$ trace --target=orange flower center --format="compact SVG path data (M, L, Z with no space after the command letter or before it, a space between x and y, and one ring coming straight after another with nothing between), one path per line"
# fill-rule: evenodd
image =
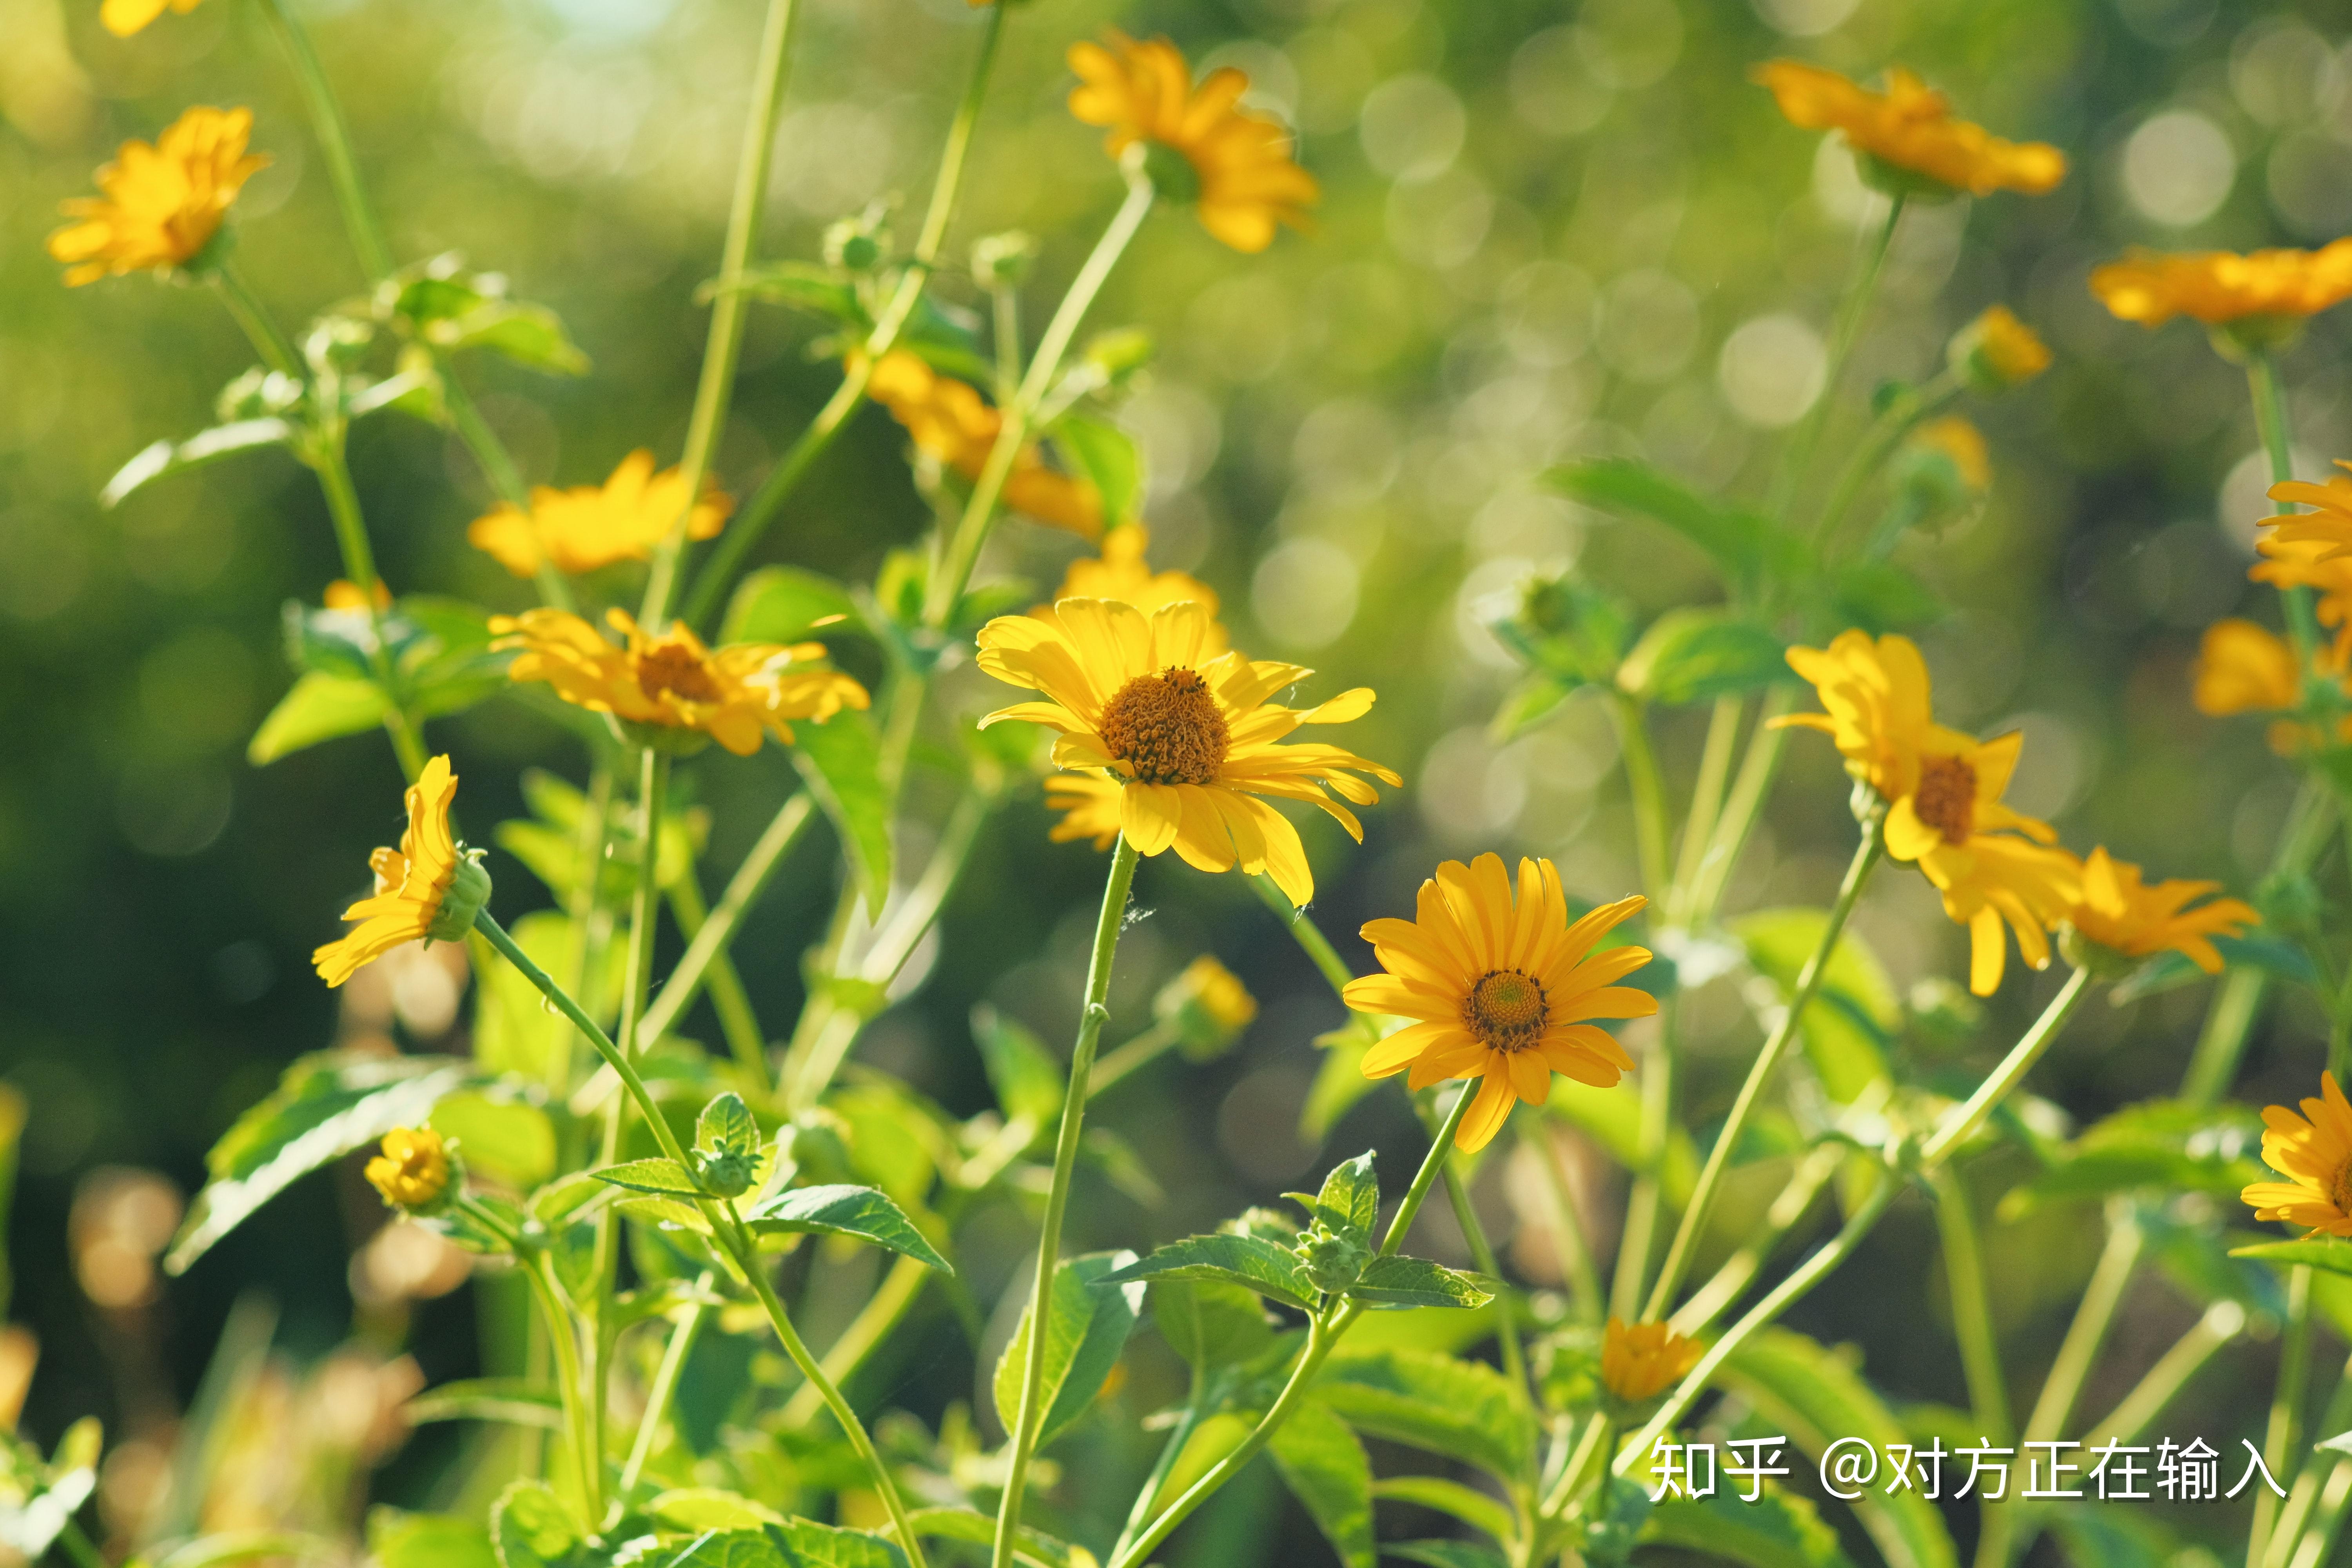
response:
M1475 1038L1491 1048L1509 1052L1530 1047L1543 1031L1549 1016L1549 1002L1543 988L1536 979L1515 967L1491 971L1480 978L1462 1003L1462 1020Z
M1206 681L1192 669L1171 666L1156 675L1140 676L1129 681L1106 704L1098 729L1110 755L1131 765L1138 781L1152 784L1205 784L1213 781L1229 751L1231 734Z
M2352 1216L2352 1162L2347 1162L2334 1172L2327 1184L2327 1197L2339 1215Z
M1973 831L1977 783L1975 768L1962 757L1930 757L1922 762L1920 781L1914 797L1914 811L1922 823L1937 831L1950 845L1965 844Z
M681 643L667 643L646 647L636 658L636 679L641 690L648 699L657 700L667 693L688 701L706 703L716 702L721 694L703 661Z

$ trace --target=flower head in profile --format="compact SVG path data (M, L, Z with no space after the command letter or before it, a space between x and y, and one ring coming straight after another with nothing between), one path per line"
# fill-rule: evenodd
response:
M1082 122L1108 129L1105 147L1116 158L1137 142L1159 145L1181 155L1197 187L1196 212L1212 236L1238 251L1255 254L1269 247L1280 226L1303 226L1305 213L1320 196L1317 181L1295 162L1286 131L1275 120L1238 106L1249 85L1245 74L1228 66L1212 72L1196 85L1183 55L1166 38L1139 42L1114 29L1099 43L1079 42L1069 48L1067 61L1081 81L1069 97L1070 112Z
M912 352L896 349L875 363L868 384L869 395L908 430L916 448L970 481L979 479L1003 425L1001 412L985 402L976 389L962 381L940 374ZM1003 503L1034 520L1090 540L1103 534L1104 522L1100 496L1091 482L1049 467L1034 443L1019 452L1003 489Z
M104 0L100 13L101 25L117 37L130 37L144 29L167 9L184 15L192 12L202 0Z
M1785 119L1804 129L1838 131L1880 182L1917 195L1952 195L1962 190L1981 197L2002 188L2040 195L2055 187L2066 174L2066 160L2058 148L2041 142L2012 143L1951 114L1948 100L1902 67L1889 69L1885 91L1874 91L1833 71L1783 58L1757 67L1750 77L1771 90Z
M1188 601L1201 605L1211 616L1213 651L1222 651L1226 645L1226 630L1213 620L1221 604L1217 593L1197 578L1180 571L1154 571L1147 558L1150 534L1142 523L1133 523L1110 530L1102 536L1098 557L1080 557L1071 561L1055 599L1094 598L1129 604L1148 616L1170 605Z
M2081 864L2067 851L2005 835L1980 835L1963 846L1946 846L1920 860L1920 868L1937 889L1947 918L1968 928L1970 935L1970 991L1979 996L1992 994L2004 976L2007 955L2003 927L2014 934L2019 952L2032 968L2042 969L2051 962L2049 931L2069 916L2080 900Z
M628 454L604 484L568 488L533 487L529 510L504 502L468 526L467 542L492 556L517 577L530 578L546 563L567 574L582 574L621 561L647 559L686 510L685 475L677 468L656 474L653 452L641 448ZM733 506L730 498L709 486L688 515L688 538L703 541L717 536Z
M1962 487L1971 494L1979 494L1990 487L1990 448L1980 430L1969 420L1957 415L1943 416L1922 425L1906 438L1906 445L1918 454L1939 456L1948 461Z
M2081 894L2069 918L2074 929L2083 937L2128 959L2144 959L2167 951L2179 951L2209 974L2220 973L2224 962L2210 939L2215 936L2234 937L2260 919L2252 906L2233 898L2209 898L2221 888L2215 881L2172 879L2147 885L2140 867L2111 857L2102 846L2083 864Z
M366 963L411 941L458 941L470 930L490 890L489 879L478 864L479 852L467 852L453 840L447 816L457 782L446 755L432 758L405 795L406 825L398 848L377 848L371 858L375 892L347 908L342 919L362 923L337 942L322 945L314 952L313 963L331 987L340 986Z
M2277 1220L2305 1227L2309 1234L2352 1237L2352 1110L2332 1072L2323 1074L2322 1098L2302 1100L2302 1116L2282 1106L2268 1106L2262 1111L2266 1129L2262 1142L2263 1162L2286 1181L2253 1183L2242 1189L2242 1201L2256 1208L2257 1220Z
M1242 981L1213 955L1201 954L1157 994L1152 1003L1154 1016L1175 1028L1186 1055L1197 1060L1211 1058L1229 1047L1256 1017L1259 1005Z
M515 681L546 681L566 702L651 730L706 735L737 755L751 755L769 733L789 742L792 719L824 722L843 708L866 708L868 694L854 678L821 666L824 645L735 644L711 650L684 625L650 636L622 610L608 610L607 622L624 639L617 647L580 616L542 607L516 617L493 617L494 647L520 649L509 672Z
M2252 621L2227 617L2210 626L2201 637L2200 653L2192 668L2192 702L2199 711L2213 717L2292 709L2300 699L2294 650L2285 639Z
M1072 598L1039 615L998 616L978 634L980 668L1002 680L1035 690L1044 698L992 712L982 724L1011 719L1041 724L1060 733L1052 753L1056 765L1117 781L1120 831L1146 857L1171 849L1199 870L1266 872L1296 905L1304 906L1312 896L1313 878L1296 828L1270 804L1269 796L1313 803L1360 839L1360 824L1332 795L1357 805L1372 804L1378 794L1358 773L1399 785L1395 772L1328 743L1283 743L1299 726L1349 722L1370 709L1373 692L1358 688L1309 710L1284 708L1268 700L1313 672L1299 667L1213 650L1209 613L1195 601L1175 603L1149 615L1118 601Z
M2352 295L2352 238L2344 238L2315 251L2282 248L2242 254L2225 252L2172 254L2136 251L2091 273L2090 288L2116 317L2153 328L2182 315L2213 327L2269 318L2284 330Z
M1608 1321L1603 1338L1601 1366L1602 1385L1614 1399L1626 1405L1641 1405L1675 1384L1696 1364L1704 1349L1697 1342L1676 1333L1664 1322L1647 1322L1629 1325L1613 1316Z
M1646 903L1635 895L1570 920L1558 871L1550 859L1521 859L1516 898L1502 859L1488 852L1469 863L1444 861L1420 888L1414 920L1380 919L1360 928L1385 973L1354 979L1343 990L1349 1008L1414 1020L1372 1047L1361 1067L1374 1079L1409 1069L1412 1090L1454 1077L1485 1079L1456 1135L1459 1148L1476 1151L1493 1139L1517 1102L1546 1103L1555 1071L1596 1087L1612 1087L1633 1062L1613 1037L1590 1020L1637 1018L1654 1014L1658 1005L1649 994L1617 983L1652 960L1650 950L1630 944L1592 951L1601 938Z
M2012 389L2043 374L2052 363L2052 353L2042 340L2005 305L1994 304L1984 310L1952 338L1948 349L1948 363L1978 390L1989 395Z
M51 233L47 243L51 258L68 266L64 281L75 287L109 276L144 270L168 271L190 264L210 245L245 182L270 160L247 152L253 119L251 110L191 107L151 145L136 139L121 143L115 161L97 171L101 197L68 199L60 209L76 221Z
M1948 751L1972 743L1965 734L1933 722L1928 672L1915 643L1895 633L1874 639L1860 630L1841 632L1825 649L1792 647L1785 657L1794 671L1813 686L1826 713L1788 715L1775 721L1780 725L1815 729L1830 735L1846 763L1847 772L1889 803L1898 800L1917 788L1921 755L1931 747Z
M394 1128L382 1138L379 1153L365 1164L364 1175L388 1205L410 1213L425 1213L441 1206L451 1184L452 1163L448 1143L439 1132L430 1128Z

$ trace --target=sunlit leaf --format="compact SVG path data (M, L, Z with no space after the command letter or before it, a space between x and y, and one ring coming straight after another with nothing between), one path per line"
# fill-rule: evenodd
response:
M1063 1260L1056 1268L1051 1294L1040 1400L1045 1413L1037 1428L1036 1446L1042 1447L1086 1415L1117 1363L1143 1306L1145 1287L1139 1283L1097 1289L1097 1281L1136 1259L1132 1251L1087 1254ZM1024 1309L1020 1323L1000 1359L993 1379L993 1392L1000 1421L1008 1432L1015 1423L1026 1368L1034 1306Z
M950 1276L955 1271L888 1195L870 1187L836 1184L789 1189L765 1198L747 1211L744 1217L762 1233L822 1233L854 1237L909 1257Z

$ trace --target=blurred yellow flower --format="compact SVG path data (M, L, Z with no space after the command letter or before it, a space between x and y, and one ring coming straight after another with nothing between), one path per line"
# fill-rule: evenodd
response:
M1650 950L1628 944L1591 952L1598 939L1646 904L1639 895L1600 907L1571 922L1558 870L1550 860L1521 858L1516 900L1502 859L1489 852L1468 864L1446 860L1420 886L1414 920L1380 919L1360 928L1386 973L1356 978L1343 988L1350 1008L1416 1020L1374 1045L1361 1065L1366 1078L1380 1079L1408 1069L1412 1090L1457 1076L1486 1079L1457 1133L1457 1147L1476 1151L1493 1139L1517 1101L1541 1105L1549 1100L1554 1070L1593 1087L1611 1088L1633 1064L1613 1036L1588 1020L1637 1018L1658 1010L1649 993L1615 984L1652 960Z
M706 734L737 755L751 755L770 731L786 742L793 738L787 720L825 721L844 708L866 708L867 692L854 678L831 669L793 668L824 659L824 645L736 644L712 650L682 624L650 637L625 611L608 610L606 622L625 639L616 647L584 619L565 612L540 607L517 617L492 617L493 647L522 649L509 670L512 679L546 681L567 702L635 724Z
M340 986L362 966L405 942L438 936L446 941L463 934L462 929L451 934L442 930L444 908L462 868L471 865L453 840L447 818L457 783L446 755L432 758L405 795L407 823L398 849L378 848L370 858L375 879L374 894L348 907L341 919L363 923L340 940L316 949L313 963L330 987ZM470 927L472 910L467 910L466 924ZM481 890L487 893L487 878L481 878ZM473 910L480 907L478 896L472 900Z
M1097 598L1126 603L1149 615L1171 604L1190 601L1200 605L1213 618L1221 605L1218 595L1205 584L1180 571L1153 572L1146 557L1150 538L1148 529L1140 522L1112 529L1102 537L1099 558L1080 557L1071 562L1054 601L1071 598ZM1225 629L1212 619L1212 651L1222 651L1227 646Z
M1971 939L1970 989L1977 995L1990 995L1997 989L2005 972L2004 921L2014 934L2021 956L2036 970L2048 966L2051 952L2047 931L2068 916L2080 899L2081 864L2063 848L2046 847L2015 837L1978 835L1962 846L1945 845L1919 864L1937 889L1948 918L1969 928Z
M1258 1015L1258 1005L1243 982L1213 955L1200 954L1158 992L1151 1005L1155 1017L1174 1026L1187 1056L1195 1060L1208 1059L1229 1048Z
M1612 1315L1606 1323L1600 1370L1604 1388L1619 1402L1634 1405L1655 1396L1680 1381L1700 1359L1703 1348L1697 1342L1675 1333L1666 1322L1649 1322L1629 1325Z
M383 1137L378 1155L367 1162L363 1173L389 1206L420 1213L436 1206L447 1192L451 1172L446 1142L440 1133L430 1128L394 1128Z
M2004 188L2037 195L2055 187L2066 174L2066 160L2058 148L2041 142L2014 143L1992 135L1980 126L1952 117L1948 99L1902 67L1889 69L1885 92L1873 91L1835 72L1784 58L1754 68L1750 77L1772 91L1783 116L1805 129L1839 131L1860 156L1921 176L1939 185L1981 196Z
M99 169L95 177L103 196L70 199L60 205L65 216L80 220L50 234L47 248L53 259L68 264L64 281L76 287L109 275L180 268L196 258L211 242L246 181L269 162L267 156L246 153L253 119L251 110L195 107L188 110L151 145L134 139L121 143L115 162Z
M357 584L346 579L331 581L325 591L322 601L324 608L341 611L366 610L372 596L363 593ZM389 610L394 599L387 585L379 578L375 583L373 602L377 610Z
M1948 457L1962 483L1971 491L1981 492L1990 488L1990 478L1989 447L1979 427L1960 416L1948 416L1922 425L1907 438L1913 447Z
M917 447L970 481L979 478L1002 429L1002 415L966 383L940 374L911 351L895 350L875 363L868 385L868 394L907 428ZM1102 534L1104 523L1099 495L1091 482L1048 467L1033 443L1019 452L1002 492L1003 504L1037 521L1091 540Z
M2243 255L2227 252L2166 254L2137 250L2091 273L2090 288L2116 317L2154 328L2181 314L2212 326L2261 316L2301 320L2352 296L2352 237L2313 251L2280 247Z
M646 560L674 527L686 504L685 479L679 468L655 474L653 452L640 447L625 458L603 486L533 487L529 512L505 502L468 526L468 542L494 557L517 577L531 578L545 563L568 574L583 574L623 560ZM704 541L717 535L732 509L732 500L710 485L693 507L688 525L688 537Z
M1116 776L1089 771L1082 773L1057 773L1044 781L1047 806L1064 814L1049 831L1049 841L1057 843L1088 838L1097 851L1108 851L1120 832L1120 799L1125 781Z
M2233 898L2218 898L2191 909L2185 907L2221 889L2215 881L2168 879L2151 886L2144 883L2140 867L2112 858L2102 846L2083 864L2081 897L2069 918L2077 931L2094 942L2132 958L2145 958L2167 950L2179 951L2208 973L2220 973L2223 960L2210 940L2212 935L2235 936L2260 918L2251 906Z
M1197 180L1197 216L1213 236L1236 250L1253 254L1269 247L1280 225L1303 226L1305 210L1320 197L1318 184L1292 157L1289 135L1276 121L1237 106L1249 85L1245 74L1228 66L1212 72L1195 86L1184 56L1164 37L1141 43L1113 28L1101 43L1083 42L1071 46L1066 58L1081 82L1069 97L1070 112L1084 123L1108 129L1105 146L1115 159L1138 141L1157 143L1181 154Z
M138 33L152 22L167 9L184 15L193 11L202 0L104 0L100 14L101 23L116 37L128 37Z
M1195 601L1170 605L1150 615L1116 601L1072 598L1039 615L999 616L981 629L979 666L998 679L1041 692L1048 700L1019 703L987 716L982 724L1009 719L1038 723L1061 732L1052 756L1060 768L1117 776L1120 830L1147 857L1171 848L1199 870L1266 872L1297 906L1312 899L1313 878L1297 831L1264 796L1313 802L1360 840L1360 824L1331 794L1361 805L1377 800L1377 793L1352 773L1368 773L1393 786L1402 782L1393 771L1328 744L1277 742L1302 725L1343 723L1363 716L1375 700L1370 689L1355 689L1310 710L1292 710L1266 700L1313 672L1302 668L1212 650L1210 614Z
M2254 1207L2258 1221L2279 1220L2306 1227L2310 1233L2352 1237L2352 1110L2332 1072L2323 1073L2323 1098L2302 1100L2302 1117L2281 1106L2265 1107L2263 1115L2266 1127L2262 1144L2263 1162L2287 1181L2252 1184L2242 1189L2242 1201Z
M1997 304L1988 308L1953 337L1948 350L1948 362L1982 392L1996 393L2016 387L2045 372L2053 357L2044 342L2006 306Z
M1948 751L1972 742L1968 735L1933 723L1928 673L1915 643L1895 633L1874 640L1865 632L1849 629L1835 637L1825 650L1794 646L1785 656L1791 668L1813 686L1826 714L1790 714L1775 721L1777 725L1816 729L1829 734L1847 763L1847 772L1890 803L1910 794L1917 786L1920 754L1931 746Z
M2252 622L2228 617L2207 627L2193 670L2192 701L2200 713L2220 717L2252 711L2272 711L2294 708L2300 698L2294 650L2284 638Z

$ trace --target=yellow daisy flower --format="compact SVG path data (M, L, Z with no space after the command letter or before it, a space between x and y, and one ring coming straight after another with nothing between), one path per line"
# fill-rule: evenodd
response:
M2242 1190L2242 1201L2255 1207L2258 1221L2279 1220L2306 1227L2310 1233L2352 1237L2352 1110L2332 1072L2323 1074L2323 1098L2302 1100L2302 1117L2281 1106L2265 1107L2262 1156L2264 1163L2287 1181L2250 1184Z
M151 145L134 139L121 143L115 162L99 169L95 178L103 196L68 200L60 211L78 221L49 235L47 247L51 258L68 265L64 281L77 287L107 276L146 270L168 271L192 261L210 244L247 179L269 163L268 157L246 152L253 121L251 110L195 107L188 110Z
M1319 185L1293 159L1288 133L1276 120L1237 107L1249 84L1244 73L1229 67L1213 71L1195 86L1184 56L1164 37L1141 43L1113 28L1101 43L1073 44L1066 58L1081 82L1068 99L1070 112L1082 122L1109 130L1104 145L1115 159L1138 141L1160 144L1181 155L1196 178L1199 219L1213 236L1237 251L1255 254L1270 247L1279 226L1304 226L1305 210L1319 198Z
M533 487L529 512L505 502L468 526L468 542L494 557L516 577L530 578L549 562L567 575L583 574L623 560L646 560L674 527L686 503L684 475L677 467L656 475L653 452L640 447L625 458L603 486ZM688 536L697 541L716 537L732 509L732 500L714 486L708 486L688 517Z
M1966 734L1936 724L1931 718L1929 674L1915 643L1895 633L1874 640L1860 630L1847 630L1833 639L1826 649L1792 647L1785 657L1794 671L1814 686L1826 714L1790 714L1773 721L1779 726L1813 728L1830 735L1847 763L1847 772L1890 803L1909 794L1917 786L1920 755L1930 747L1948 752L1972 743Z
M2165 254L2137 250L2091 273L2090 288L2116 317L2153 328L2182 314L2211 326L2261 316L2298 320L2319 312L2352 295L2352 237L2313 251L2280 247L2243 255L2233 253Z
M1180 571L1154 572L1146 557L1150 541L1149 530L1140 522L1113 529L1102 537L1098 558L1080 557L1071 562L1055 600L1087 598L1112 600L1130 605L1148 615L1172 604L1190 601L1201 605L1212 617L1213 651L1222 651L1226 645L1224 628L1213 620L1221 604L1217 593L1197 578Z
M1997 304L1988 308L1953 337L1947 352L1949 363L1981 391L1993 395L2018 386L2047 371L2053 357L2044 342L2006 306Z
M911 351L894 350L874 364L867 393L906 427L918 448L970 481L979 479L1002 428L1002 415L966 383L940 374ZM1003 504L1036 521L1092 541L1105 528L1099 494L1091 481L1050 468L1033 443L1020 451L1002 492Z
M2220 890L2221 883L2208 880L2168 879L2151 886L2145 883L2140 867L2111 857L2102 846L2083 865L2081 896L2069 919L2076 931L2094 942L2133 958L2145 958L2168 950L2180 952L2209 974L2221 972L2223 959L2209 939L2214 935L2235 936L2260 918L2252 906L2233 898L2218 898L2192 908L2186 907Z
M340 987L360 968L394 948L415 940L458 941L471 926L489 890L488 879L452 837L447 817L457 781L445 754L430 760L405 795L407 821L399 847L375 849L369 861L375 877L375 893L348 907L341 919L362 923L338 941L317 948L312 962L330 987Z
M2052 953L2047 933L2077 906L2081 889L2081 864L2068 852L2006 836L1976 835L1961 845L1942 845L1920 861L1920 868L1938 889L1947 918L1969 928L1971 939L1970 989L1977 995L1990 995L1997 989L2005 972L2004 922L2014 934L2020 952L2032 969L2046 968Z
M167 9L184 15L193 11L201 0L104 0L100 14L101 23L116 37L129 37L142 31Z
M581 616L541 608L490 620L494 648L523 650L509 669L512 679L546 681L567 702L635 724L707 735L738 756L752 754L769 732L788 742L792 738L788 720L824 721L844 708L865 709L870 700L864 688L848 675L829 669L793 668L824 659L824 645L736 644L711 650L683 624L651 637L621 609L607 611L606 621L625 641L617 647Z
M2012 143L1951 115L1948 100L1904 68L1890 68L1885 93L1871 90L1833 71L1784 58L1754 68L1750 78L1771 90L1785 119L1804 129L1839 131L1858 154L1955 191L1965 190L1979 197L2003 188L2040 195L2056 186L2066 174L2066 160L2058 148L2041 142Z
M1521 858L1516 901L1502 859L1488 852L1468 864L1446 860L1420 887L1414 920L1381 919L1360 928L1386 973L1354 979L1343 990L1350 1008L1416 1020L1374 1045L1361 1065L1366 1077L1379 1079L1410 1068L1409 1087L1415 1090L1454 1077L1485 1079L1456 1137L1458 1148L1478 1150L1495 1137L1517 1102L1547 1102L1553 1071L1597 1087L1612 1087L1633 1064L1617 1041L1591 1019L1642 1017L1658 1010L1650 994L1615 984L1652 960L1650 950L1627 944L1591 953L1594 942L1646 903L1637 895L1599 908L1570 922L1559 874L1551 860Z
M1360 824L1329 795L1365 805L1378 797L1357 772L1399 786L1395 772L1332 745L1278 743L1302 724L1339 724L1363 716L1375 698L1369 689L1355 689L1308 710L1281 707L1267 700L1312 673L1304 668L1212 650L1210 614L1195 601L1170 605L1150 615L1114 601L1072 598L1042 615L998 616L979 632L979 668L1003 681L1040 691L1047 700L1019 703L987 716L982 724L1009 719L1039 723L1061 732L1053 752L1056 766L1118 776L1120 831L1146 857L1172 848L1189 864L1206 871L1266 872L1299 907L1312 899L1312 875L1297 831L1264 796L1307 801L1324 809L1360 841Z
M1678 1383L1698 1362L1704 1349L1697 1342L1676 1333L1664 1322L1649 1322L1629 1325L1612 1315L1606 1323L1600 1370L1604 1388L1619 1402L1635 1405L1654 1397Z
M389 1206L410 1212L425 1212L438 1205L450 1186L451 1168L447 1143L441 1134L431 1128L394 1128L382 1138L379 1153L366 1163L363 1174Z

